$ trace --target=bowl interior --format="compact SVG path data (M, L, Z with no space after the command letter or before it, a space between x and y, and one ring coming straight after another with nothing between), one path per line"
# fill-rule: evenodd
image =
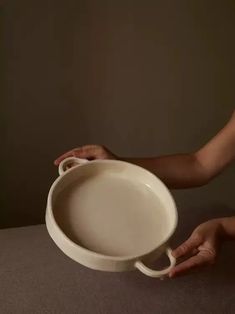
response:
M89 250L103 255L123 257L124 256L137 256L146 254L155 249L166 241L174 230L176 224L177 216L174 202L169 192L160 180L142 168L122 162L114 161L95 161L70 170L60 179L55 187L52 199L52 208L54 217L56 222L64 234L75 243Z

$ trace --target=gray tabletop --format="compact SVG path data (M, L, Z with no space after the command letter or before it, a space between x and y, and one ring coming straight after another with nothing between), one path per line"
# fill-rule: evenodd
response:
M235 275L234 268L235 262L234 243L227 243L224 247L220 259L214 267L173 280L167 279L163 281L146 277L137 271L121 273L109 273L90 270L74 262L64 255L54 244L48 235L45 225L0 230L0 314L17 313L43 313L120 314L185 313L235 313Z

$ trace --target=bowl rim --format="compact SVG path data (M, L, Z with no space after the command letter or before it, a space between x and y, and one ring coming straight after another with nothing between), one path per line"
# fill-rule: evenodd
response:
M174 199L170 191L164 183L157 176L146 169L142 167L125 161L117 160L93 160L88 162L81 165L77 165L67 170L54 181L49 191L47 200L46 219L46 226L49 232L49 221L54 227L54 231L50 231L49 233L53 240L56 242L53 237L55 232L59 234L68 245L74 249L91 257L98 258L109 261L123 261L136 260L142 257L149 255L168 243L169 239L171 238L175 231L178 224L178 216L177 207ZM168 195L171 201L175 216L174 222L170 232L164 238L158 245L150 250L137 255L133 255L117 256L107 255L90 250L72 241L60 227L57 222L54 216L53 211L52 200L53 194L59 182L81 167L88 167L94 163L103 164L108 164L106 163L115 164L119 163L129 166L139 168L143 170L154 178L164 188ZM63 251L66 252L66 249L63 248Z

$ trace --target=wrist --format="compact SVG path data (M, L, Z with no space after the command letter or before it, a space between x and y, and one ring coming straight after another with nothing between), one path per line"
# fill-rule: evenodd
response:
M224 224L224 218L217 218L219 219L215 219L216 222L218 226L218 233L221 239L225 239L227 237L226 230Z
M221 218L221 224L223 235L224 237L229 239L234 238L235 238L235 216L231 217L227 217Z

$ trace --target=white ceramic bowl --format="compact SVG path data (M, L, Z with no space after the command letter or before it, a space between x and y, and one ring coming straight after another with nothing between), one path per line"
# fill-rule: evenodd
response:
M103 160L87 161L72 157L64 160L59 167L59 176L51 187L48 197L46 215L46 224L49 234L60 249L69 257L83 265L93 269L105 271L126 271L138 269L145 274L152 277L161 277L169 272L175 264L175 260L171 254L171 250L168 246L169 240L174 232L177 225L177 212L175 203L167 187L154 175L141 167L121 161L111 160ZM152 270L144 264L153 261L165 252L170 259L170 266L161 270ZM73 162L73 167L67 170L67 166Z

